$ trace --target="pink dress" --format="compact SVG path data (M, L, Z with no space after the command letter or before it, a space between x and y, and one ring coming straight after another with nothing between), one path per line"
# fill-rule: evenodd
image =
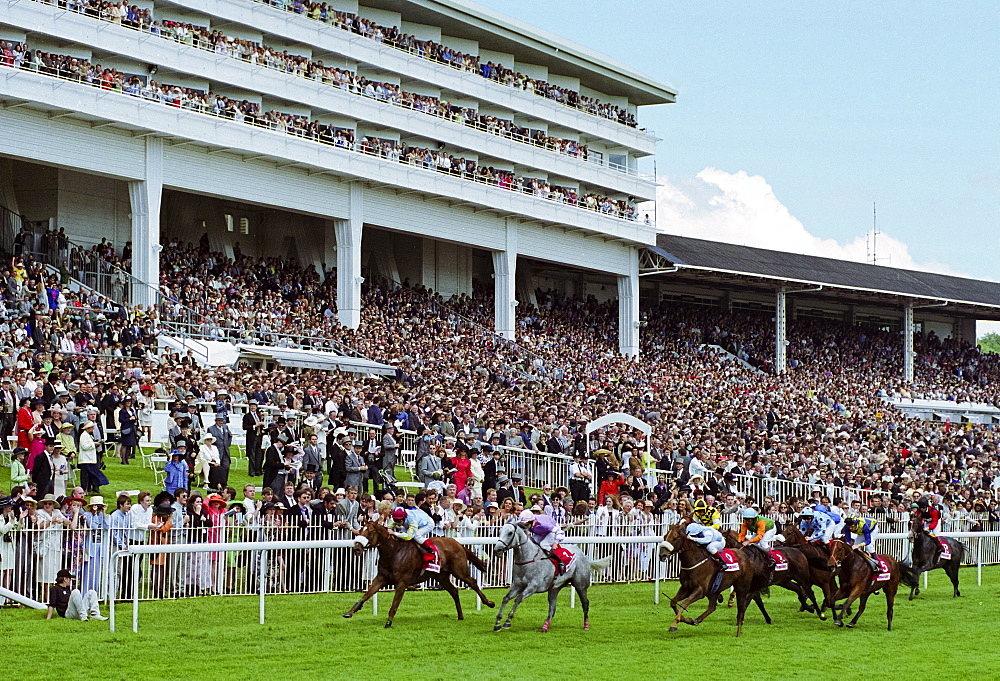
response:
M466 481L470 474L471 464L471 460L468 458L454 457L451 464L456 468L454 475L454 483L457 489L461 490L465 489Z

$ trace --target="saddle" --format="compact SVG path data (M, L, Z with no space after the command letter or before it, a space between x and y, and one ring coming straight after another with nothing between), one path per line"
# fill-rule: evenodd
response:
M888 562L884 558L877 556L873 556L879 565L879 571L873 571L873 575L872 582L875 583L887 581L891 579L891 574Z
M773 570L776 572L781 571L787 571L789 566L786 556L780 551L776 549L770 549L769 555L774 564Z
M565 574L569 569L576 557L574 553L561 546L556 546L550 553L550 558L556 570L557 575Z
M723 549L717 554L723 562L723 572L729 572L738 571L740 568L737 556L732 549Z
M952 558L951 549L945 539L940 537L934 537L940 545L941 552L940 557L941 560L949 560Z

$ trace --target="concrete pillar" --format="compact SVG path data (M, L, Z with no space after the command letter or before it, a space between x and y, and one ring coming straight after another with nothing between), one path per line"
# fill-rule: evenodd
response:
M517 251L517 223L515 219L507 218L504 250L492 252L494 271L495 299L495 332L508 340L515 340L516 322L516 273Z
M782 374L787 371L786 353L786 293L784 288L779 288L776 294L775 325L775 356L774 363L776 374Z
M348 328L357 329L360 324L361 306L361 285L364 281L361 272L361 244L364 219L363 186L356 181L350 184L349 216L347 220L334 221L337 243L337 305L339 322Z
M731 314L733 309L732 304L732 295L731 291L724 291L720 300L720 304L722 312L727 315Z
M903 381L909 384L913 382L914 378L914 344L913 340L914 334L913 307L913 303L907 303L904 308L903 329Z
M845 323L852 326L856 324L856 305L851 304L847 306L845 314Z
M633 248L630 253L629 274L618 277L619 309L619 343L620 353L625 356L636 357L639 353L639 293L638 250Z
M147 137L145 143L144 180L129 182L129 191L131 206L131 239L133 248L132 263L132 274L138 281L132 282L130 302L135 305L156 305L158 299L160 238L160 212L162 196L163 156L163 146L161 138Z

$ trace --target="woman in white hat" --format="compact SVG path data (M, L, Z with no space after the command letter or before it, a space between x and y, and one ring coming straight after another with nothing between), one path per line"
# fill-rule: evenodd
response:
M215 444L216 437L207 433L202 440L198 455L198 464L196 461L196 472L200 472L207 483L207 487L219 491L223 488L224 481L224 471L221 466L221 456L218 448Z

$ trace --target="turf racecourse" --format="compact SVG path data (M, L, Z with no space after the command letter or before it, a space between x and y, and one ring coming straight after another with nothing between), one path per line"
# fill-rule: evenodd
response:
M295 673L339 679L448 679L558 679L681 678L723 675L742 680L883 678L890 679L1000 679L1000 567L984 568L982 588L975 585L975 570L962 570L964 598L952 599L942 572L931 575L929 590L912 602L898 599L893 632L885 632L884 598L872 599L856 630L841 629L800 612L791 593L776 589L766 603L775 623L767 627L756 610L749 612L743 638L735 640L734 611L722 607L700 627L685 626L675 635L665 632L672 617L666 597L658 607L652 603L652 584L593 586L590 632L583 632L580 609L570 610L565 594L550 633L540 634L546 600L538 595L522 603L511 631L492 632L494 610L476 611L471 593L462 593L467 620L457 623L449 596L441 592L407 593L392 630L383 629L387 598L380 603L380 616L372 617L370 607L348 621L340 616L357 595L337 594L268 597L266 625L257 624L257 599L248 597L221 597L141 604L139 634L131 633L131 604L118 605L119 633L110 634L106 622L44 621L41 611L0 610L4 666L11 679L91 678L97 681L220 678L290 678ZM674 594L678 584L666 581L664 592Z

